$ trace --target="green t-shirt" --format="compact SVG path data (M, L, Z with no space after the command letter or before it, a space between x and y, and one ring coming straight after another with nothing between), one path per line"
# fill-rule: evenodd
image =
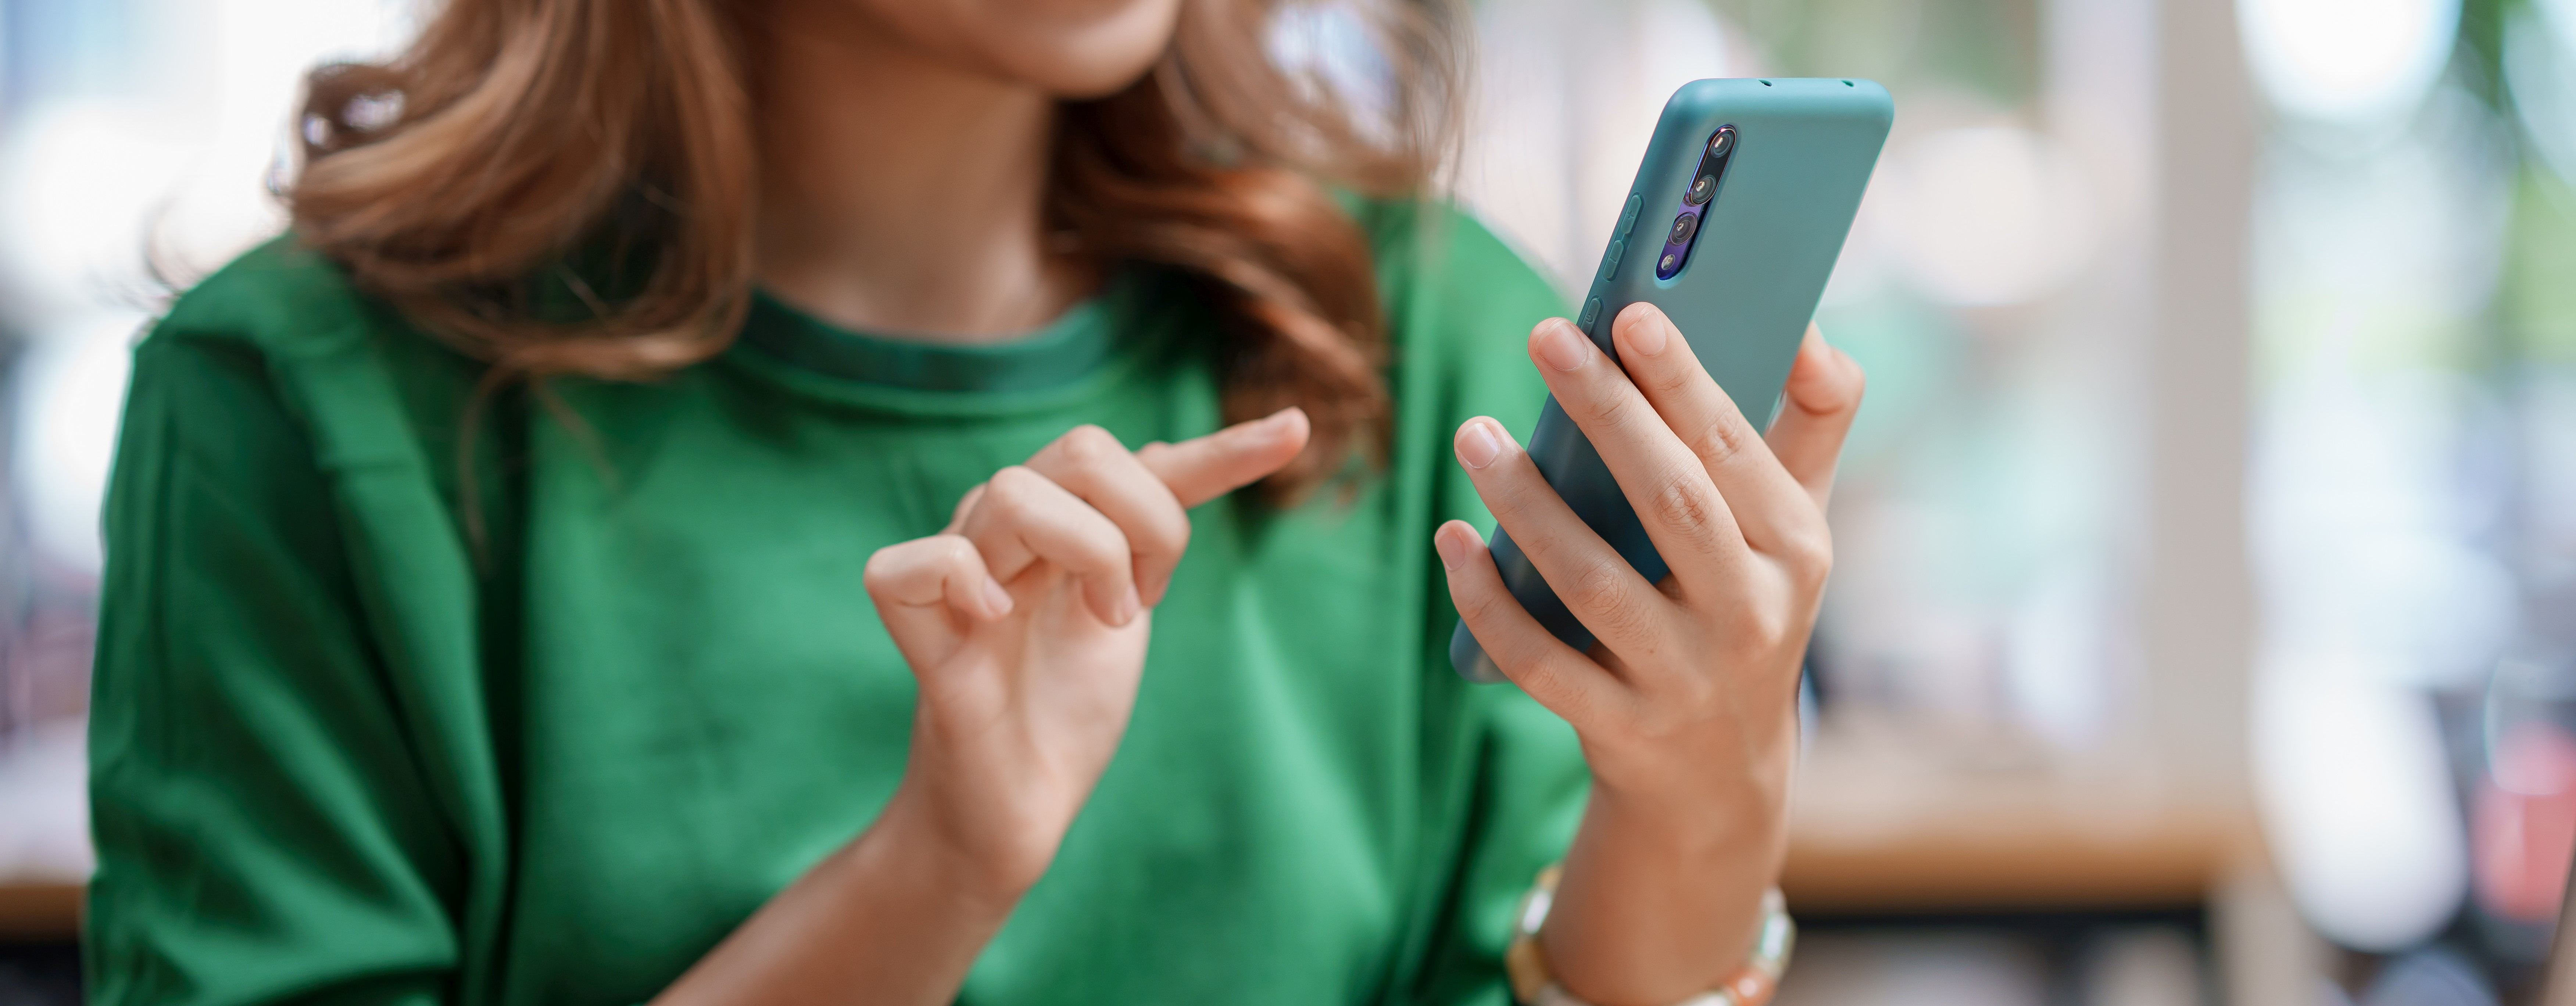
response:
M840 331L765 298L721 357L650 384L566 380L474 407L477 370L353 289L329 263L283 240L248 254L183 297L139 349L106 519L108 555L91 736L96 845L86 948L97 1003L629 1003L652 997L784 885L868 826L902 775L914 686L860 584L874 549L939 531L964 490L1080 423L1099 423L1131 445L1203 434L1221 425L1212 351L1221 330L1183 279L1136 266L1047 330L1006 346L938 347ZM1455 424L1481 411L1526 432L1544 393L1518 343L1559 301L1489 232L1444 207L1362 205L1391 328L1394 431L1388 468L1283 513L1231 496L1195 510L1191 546L1158 613L1131 729L1051 867L978 961L961 999L972 1004L1505 1003L1499 960L1515 897L1570 839L1586 779L1571 730L1512 688L1467 686L1446 665L1452 613L1428 536L1441 519L1486 517L1446 446Z

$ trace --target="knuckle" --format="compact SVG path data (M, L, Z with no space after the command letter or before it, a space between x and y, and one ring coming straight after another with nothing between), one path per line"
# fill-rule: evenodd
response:
M1573 671L1556 658L1542 655L1517 661L1515 666L1505 667L1506 675L1525 692L1549 705L1559 716L1572 722L1583 722L1591 718L1593 702L1592 696L1583 689L1574 686Z
M1767 610L1754 615L1751 622L1752 632L1758 642L1766 649L1775 648L1787 642L1792 634L1791 620L1783 610Z
M1160 554L1177 555L1185 551L1191 536L1192 527L1185 515L1179 515L1166 519L1152 521L1135 536L1139 549Z
M1124 448L1111 433L1096 424L1083 424L1069 431L1058 440L1066 461L1080 467L1094 466L1110 460L1113 454L1125 453Z
M863 567L862 580L864 588L871 594L880 593L891 586L894 578L893 564L896 560L890 556L899 546L887 546L873 552Z
M1812 589L1822 584L1829 576L1834 559L1830 533L1822 528L1808 529L1801 528L1781 535L1780 548L1784 564L1801 587Z
M980 553L971 541L959 535L941 535L934 539L941 544L940 565L950 574L964 575L978 572L982 564Z
M872 552L862 569L862 585L870 594L878 594L899 589L908 581L916 579L923 564L917 559L927 547L935 547L936 539L913 539L884 546Z
M1567 591L1567 601L1586 610L1601 611L1619 603L1623 592L1618 572L1605 563L1591 562L1578 571Z
M1125 529L1140 548L1177 554L1185 549L1191 539L1193 527L1187 510L1182 507L1179 500L1158 483L1142 514L1134 521L1138 526Z
M1592 396L1587 410L1595 424L1608 428L1622 427L1631 421L1634 410L1639 400L1633 395L1610 393L1600 393Z
M1693 668L1690 672L1679 676L1681 701L1684 708L1696 711L1708 710L1721 704L1725 696L1726 688L1712 675Z
M1077 561L1084 565L1088 575L1123 574L1130 570L1133 546L1127 534L1113 523L1104 521L1091 533L1080 534L1074 537L1074 547L1078 554Z
M1704 544L1713 539L1717 528L1722 522L1714 490L1693 480L1669 475L1651 496L1649 501L1651 514L1666 527L1681 533L1694 544Z
M1686 366L1668 356L1658 361L1657 365L1647 367L1643 382L1660 394L1685 391L1695 383L1694 378L1705 373L1694 366Z
M1692 440L1691 446L1707 466L1713 469L1732 462L1749 450L1754 440L1750 427L1738 413L1728 410L1707 423Z
M979 509L990 507L1003 517L1012 518L1024 516L1035 502L1041 486L1051 481L1027 466L1013 465L997 471L988 482L984 498L979 504Z
M1504 597L1500 592L1481 591L1472 597L1459 599L1461 616L1471 627L1494 624Z
M1687 667L1662 684L1663 701L1654 704L1653 709L1661 727L1668 730L1679 730L1683 724L1704 719L1707 711L1723 702L1724 688L1713 676L1696 667Z
M1646 615L1626 581L1624 569L1609 562L1596 562L1588 565L1576 575L1566 598L1571 606L1592 616L1591 621L1604 637L1632 635L1643 623Z
M1628 731L1638 740L1653 744L1671 739L1682 733L1689 718L1670 694L1663 689L1657 689L1648 700L1637 703L1628 717Z
M1522 610L1519 601L1496 584L1472 586L1452 580L1458 584L1453 590L1453 600L1457 606L1462 620L1473 629L1483 630L1499 627L1513 614ZM1499 648L1487 651L1500 666L1507 658L1524 664L1530 659L1516 648Z
M1751 649L1761 651L1775 650L1790 639L1797 630L1797 622L1787 602L1759 602L1742 606L1726 623L1726 636L1738 640Z

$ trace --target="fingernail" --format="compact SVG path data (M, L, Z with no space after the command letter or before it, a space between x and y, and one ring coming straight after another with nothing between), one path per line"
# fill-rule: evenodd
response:
M1473 421L1468 424L1457 439L1456 452L1461 462L1471 469L1482 469L1491 464L1501 453L1501 445L1484 421Z
M1544 327L1538 339L1538 354L1549 365L1561 371L1571 371L1581 368L1589 361L1591 348L1587 340L1568 323L1556 319Z
M1449 528L1445 527L1437 530L1434 537L1435 547L1446 570L1454 572L1465 562L1468 550L1460 535L1452 532Z
M1006 616L1013 608L1013 600L1006 588L995 579L988 576L983 588L984 597L989 610L994 617Z
M1658 318L1630 327L1628 342L1637 353L1647 356L1659 355L1668 345L1668 322Z

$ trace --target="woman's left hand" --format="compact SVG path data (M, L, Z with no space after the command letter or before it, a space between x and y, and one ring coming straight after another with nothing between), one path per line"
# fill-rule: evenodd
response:
M1796 743L1795 694L1832 552L1824 511L1838 454L1864 388L1859 367L1809 328L1787 383L1784 410L1766 438L1713 381L1665 314L1639 303L1614 321L1615 363L1565 319L1549 319L1532 332L1529 351L1556 399L1601 454L1672 573L1650 584L1568 508L1498 421L1479 416L1458 429L1454 450L1490 510L1598 642L1587 654L1566 646L1533 620L1506 589L1476 530L1453 520L1434 533L1457 609L1503 674L1575 727L1594 777L1594 794L1545 938L1562 983L1595 1002L1669 1002L1709 987L1749 946L1759 898L1775 877L1784 846L1783 809Z

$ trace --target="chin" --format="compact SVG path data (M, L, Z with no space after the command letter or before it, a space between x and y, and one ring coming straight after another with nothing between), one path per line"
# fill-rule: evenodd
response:
M1171 44L1183 0L868 0L882 21L915 44L984 67L987 71L1067 99L1100 98L1124 89L1148 72Z

